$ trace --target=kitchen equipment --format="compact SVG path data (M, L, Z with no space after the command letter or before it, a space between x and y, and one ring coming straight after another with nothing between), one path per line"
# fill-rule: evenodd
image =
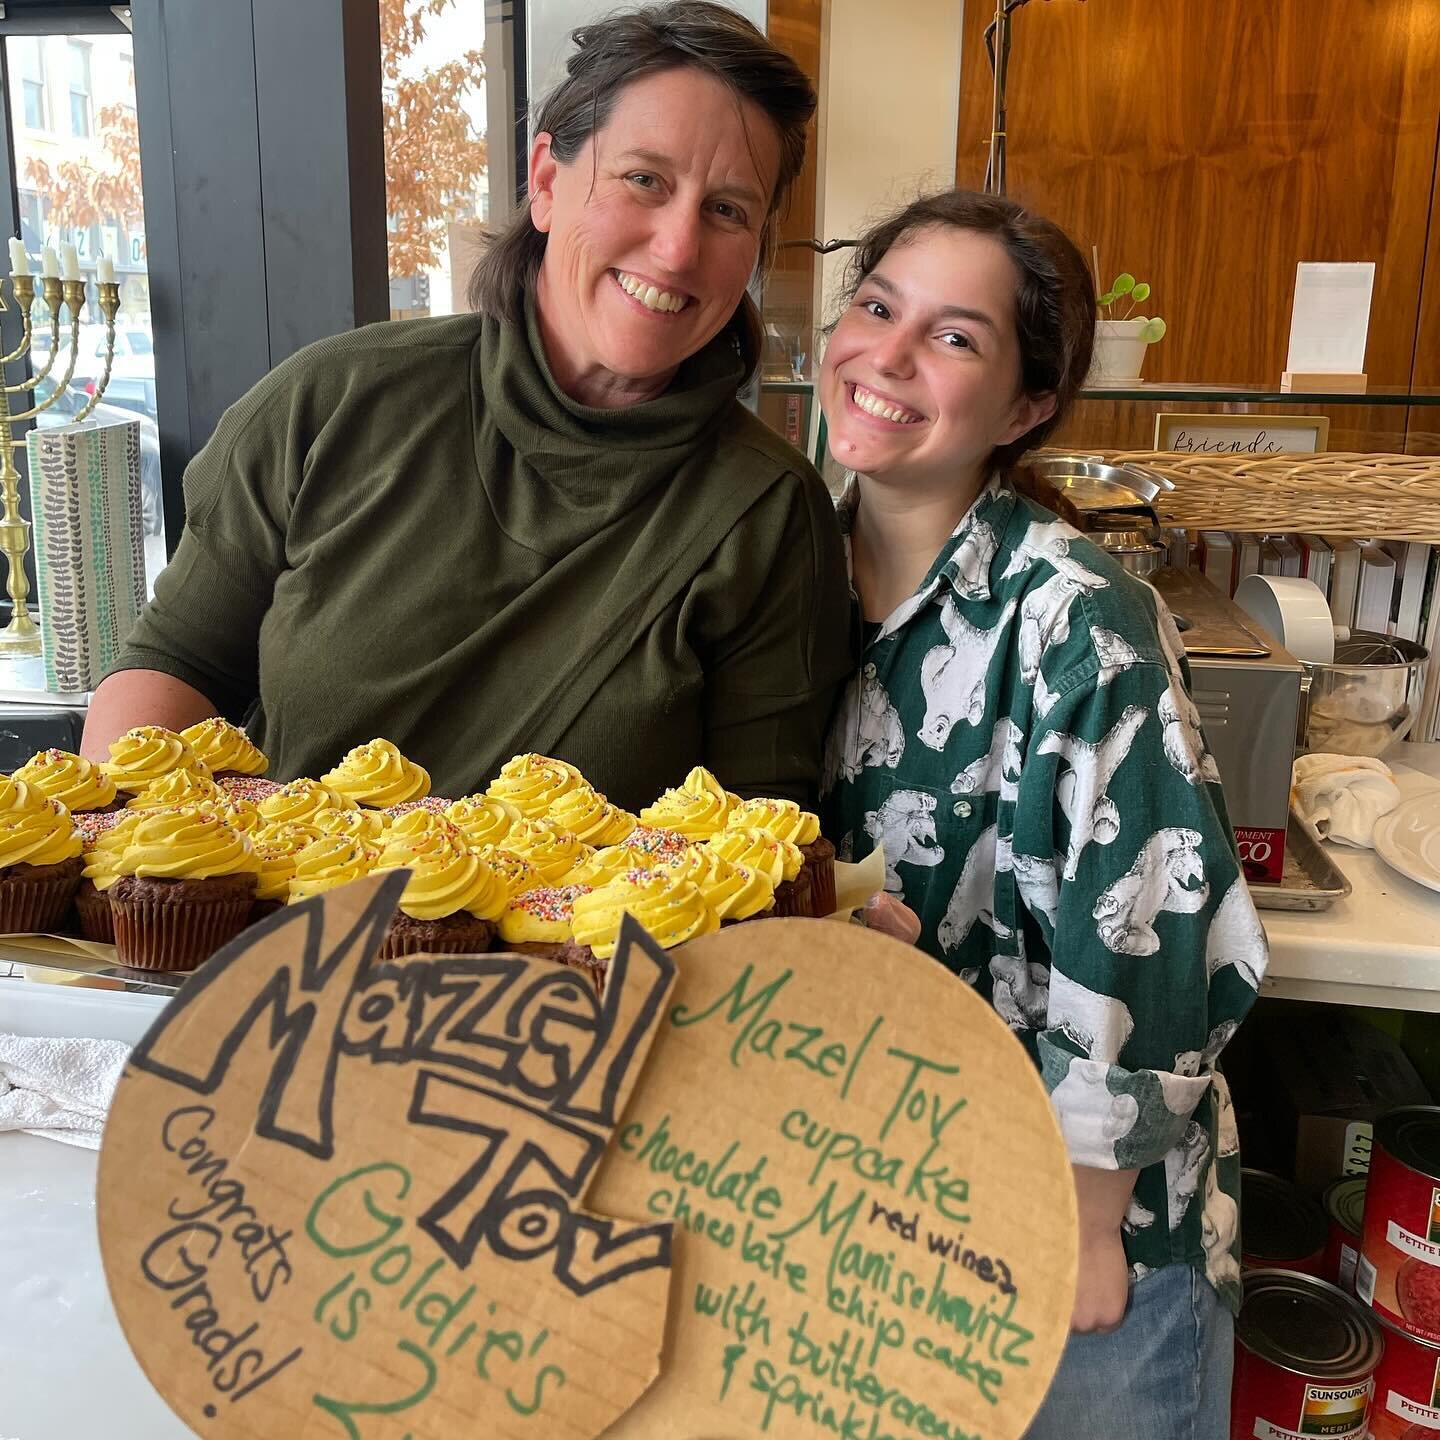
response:
M1099 460L1076 456L1044 455L1025 461L1028 467L1059 490L1080 511L1139 509L1153 515L1149 508L1162 493L1173 490L1173 482L1137 466L1109 464Z
M1352 892L1352 884L1340 869L1331 854L1307 824L1292 809L1287 830L1282 876L1279 884L1256 884L1250 889L1256 908L1295 911L1318 911L1327 909L1340 899L1348 897ZM1257 844L1251 843L1252 853Z
M1086 528L1086 537L1115 557L1125 570L1142 577L1149 577L1167 561L1167 549L1158 540L1158 529L1133 525L1129 528L1099 529ZM1114 512L1107 512L1107 520L1121 518L1114 516Z
M1440 791L1433 790L1407 800L1376 822L1374 830L1374 846L1383 861L1402 875L1433 890L1440 891Z
M1235 603L1256 621L1265 635L1276 640L1303 663L1328 663L1333 660L1336 637L1334 623L1324 592L1314 582L1300 577L1251 574L1241 580L1234 593Z
M1191 672L1193 698L1221 778L1246 877L1253 883L1273 886L1282 883L1290 816L1289 793L1292 766L1303 703L1304 668L1278 644L1255 635L1254 622L1200 573L1166 566L1148 577L1174 614L1188 622L1181 634Z
M1346 640L1337 642L1333 662L1309 664L1309 716L1301 739L1305 750L1379 757L1408 734L1414 722L1422 666L1429 652L1414 642L1357 630Z

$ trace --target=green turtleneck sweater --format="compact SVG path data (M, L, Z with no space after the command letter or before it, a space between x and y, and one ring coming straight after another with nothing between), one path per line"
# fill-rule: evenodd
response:
M351 746L382 735L431 771L434 793L456 796L481 788L513 753L535 749L572 761L615 802L636 808L703 762L737 792L810 799L818 781L824 732L836 687L852 668L847 583L839 532L823 484L806 463L735 400L742 365L727 334L687 361L663 396L625 409L579 406L554 385L530 310L524 327L473 315L375 325L314 344L284 363L230 409L185 473L186 531L114 669L150 668L178 677L249 728L279 780L323 773Z

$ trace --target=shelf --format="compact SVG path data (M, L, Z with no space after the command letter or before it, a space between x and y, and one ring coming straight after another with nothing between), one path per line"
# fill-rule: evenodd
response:
M1083 388L1079 398L1100 401L1204 401L1233 403L1411 406L1440 406L1440 387L1421 387L1414 390L1380 386L1363 392L1290 392L1277 389L1192 382L1138 382L1121 385Z

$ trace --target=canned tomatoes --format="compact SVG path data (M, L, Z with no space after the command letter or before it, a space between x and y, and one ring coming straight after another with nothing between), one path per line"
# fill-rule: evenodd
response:
M1428 1343L1440 1343L1440 1107L1414 1106L1395 1109L1376 1122L1364 1212L1361 1252L1356 1271L1356 1293L1389 1323Z
M1354 1300L1318 1277L1279 1270L1253 1270L1243 1277L1243 1302L1236 1324L1236 1353L1230 1440L1304 1440L1318 1436L1362 1440L1366 1433L1374 1375L1385 1345L1377 1318Z
M1242 1266L1247 1269L1281 1269L1323 1276L1329 1223L1324 1209L1292 1183L1268 1172L1246 1168L1241 1171Z
M1331 1182L1322 1195L1322 1205L1327 1215L1329 1228L1322 1276L1347 1293L1353 1293L1355 1269L1360 1248L1366 1176L1351 1176Z
M1385 1333L1385 1352L1376 1374L1369 1424L1371 1440L1433 1440L1440 1435L1440 1348L1415 1339L1383 1321Z

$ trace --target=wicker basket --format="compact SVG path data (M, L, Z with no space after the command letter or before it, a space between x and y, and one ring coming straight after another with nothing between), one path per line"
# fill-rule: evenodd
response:
M1155 504L1161 523L1195 530L1211 528L1252 532L1299 531L1346 537L1372 537L1440 543L1440 456L1335 453L1252 456L1191 455L1164 451L1096 451L1106 462L1135 464L1169 479L1176 488L1159 496Z

